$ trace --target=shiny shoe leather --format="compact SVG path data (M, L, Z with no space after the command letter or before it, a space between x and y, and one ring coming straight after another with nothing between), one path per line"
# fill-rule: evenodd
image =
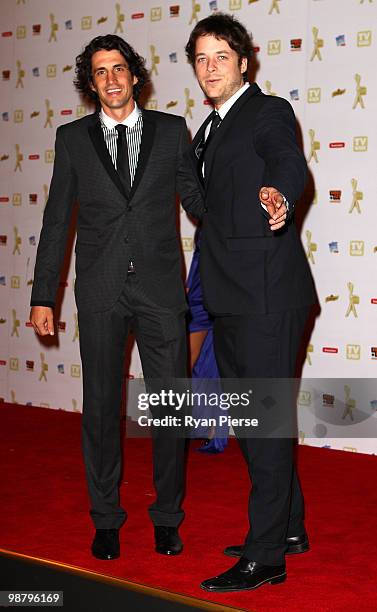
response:
M178 528L174 527L164 526L155 526L154 530L155 532L155 548L156 552L161 554L168 555L177 555L181 553L183 549L183 545L178 533Z
M286 540L287 545L287 549L285 554L297 554L307 552L310 548L307 534L305 532L303 535L290 537ZM236 545L227 547L223 551L225 555L232 557L241 557L243 553L244 549L244 545Z
M91 548L93 556L102 560L110 560L118 558L120 556L119 529L97 529Z
M227 592L248 590L255 589L266 583L275 584L284 582L286 578L286 570L285 565L275 566L267 566L251 560L241 557L234 566L222 574L213 578L203 581L200 586L204 590L212 592Z

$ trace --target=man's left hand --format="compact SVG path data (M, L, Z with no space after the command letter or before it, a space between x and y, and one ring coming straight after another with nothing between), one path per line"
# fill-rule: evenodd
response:
M283 195L278 190L273 187L263 187L260 189L259 196L260 200L265 206L270 216L269 222L271 230L276 231L284 226L287 216L287 208L284 202Z

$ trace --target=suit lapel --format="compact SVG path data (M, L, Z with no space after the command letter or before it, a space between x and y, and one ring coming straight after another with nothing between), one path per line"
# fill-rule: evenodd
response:
M146 168L147 164L153 145L156 127L154 122L148 112L149 111L142 110L143 120L143 127L139 153L137 167L135 175L130 194L130 199L132 198L140 182Z
M248 102L251 97L261 92L259 86L254 82L237 100L226 114L219 128L218 128L213 136L206 152L206 158L205 185L207 186L209 182L213 165L215 154L218 146L225 137L232 125L234 118L242 107Z
M97 113L93 117L94 121L88 128L89 135L91 139L96 152L100 160L111 179L123 196L128 198L129 194L127 194L123 185L115 168L105 142L103 132L98 115Z

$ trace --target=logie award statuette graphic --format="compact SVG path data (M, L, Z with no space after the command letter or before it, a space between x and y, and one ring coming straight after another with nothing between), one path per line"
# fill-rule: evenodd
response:
M313 44L314 46L310 61L313 61L316 56L321 62L322 58L320 50L324 45L324 43L323 39L318 38L319 30L315 25L312 29L313 39Z
M22 67L21 61L19 60L16 61L17 73L17 77L16 88L20 87L23 88L24 88L23 78L25 77L25 72Z
M47 382L47 378L46 373L48 370L48 365L45 360L45 354L42 352L40 353L41 367L40 375L38 379L40 381L44 380L43 381Z
M320 148L320 142L315 140L315 132L313 129L309 129L310 147L310 153L307 161L309 164L311 160L314 159L315 163L318 163L318 159L317 152Z
M185 98L185 105L184 118L188 117L193 120L192 110L191 109L195 106L195 102L193 98L190 98L190 92L189 88L185 88L184 90Z
M359 202L363 199L363 192L357 190L358 182L355 178L351 178L352 194L352 201L351 206L348 212L352 213L355 208L357 212L357 213L361 214L361 210Z
M312 232L308 230L305 231L305 232L307 240L307 257L309 261L313 264L315 264L315 262L313 253L317 251L317 244L313 242L312 241Z
M160 62L160 58L156 53L156 49L154 45L150 45L151 61L151 74L156 74L154 75L158 76L158 71L157 66Z
M352 282L348 282L347 284L349 295L349 303L347 311L345 316L347 317L352 313L356 319L358 317L356 309L356 305L359 304L360 300L359 296L355 295L354 294L354 285Z
M56 33L57 32L59 27L57 22L55 21L55 17L53 13L50 13L49 17L50 19L50 35L48 43L49 42L53 42L51 41L57 42L57 38Z
M44 126L45 129L48 126L52 128L54 126L53 125L51 120L54 115L54 111L51 109L50 102L47 98L45 101L46 111L46 118Z
M362 109L366 108L365 107L363 98L367 93L367 89L365 86L361 86L361 75L359 74L355 74L356 90L356 95L353 106L352 108L355 109L359 104Z
M272 0L271 6L268 14L271 15L273 12L274 11L279 14L280 12L279 4L280 0Z
M116 3L115 7L116 13L116 25L114 33L116 34L118 33L122 33L124 32L123 25L122 25L125 20L125 16L121 11L121 7L119 3Z
M198 22L198 12L199 14L201 7L200 8L200 4L197 3L196 0L191 0L192 2L192 10L191 17L189 23L189 25L191 25L195 22Z

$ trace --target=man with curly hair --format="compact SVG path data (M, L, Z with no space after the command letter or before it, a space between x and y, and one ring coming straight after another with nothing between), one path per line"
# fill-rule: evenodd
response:
M36 332L42 336L54 333L54 307L73 204L78 201L75 294L78 311L80 349L83 368L83 449L92 516L96 531L92 546L92 554L99 559L114 559L120 555L119 529L126 519L126 513L119 503L119 483L121 475L120 412L125 347L129 330L134 333L140 354L145 380L186 378L185 295L181 278L181 257L176 228L176 190L186 211L199 218L202 214L203 202L197 179L185 159L189 147L187 130L184 118L139 108L137 99L148 77L143 60L126 41L114 34L94 38L76 59L76 86L79 92L95 101L97 108L93 114L59 127L57 131L54 168L37 254L32 294L30 319ZM185 440L178 435L164 435L162 427L153 431L154 482L157 498L148 510L155 528L156 552L173 556L183 551L178 527L184 516L181 505L183 493ZM154 416L161 416L161 408L156 407Z

